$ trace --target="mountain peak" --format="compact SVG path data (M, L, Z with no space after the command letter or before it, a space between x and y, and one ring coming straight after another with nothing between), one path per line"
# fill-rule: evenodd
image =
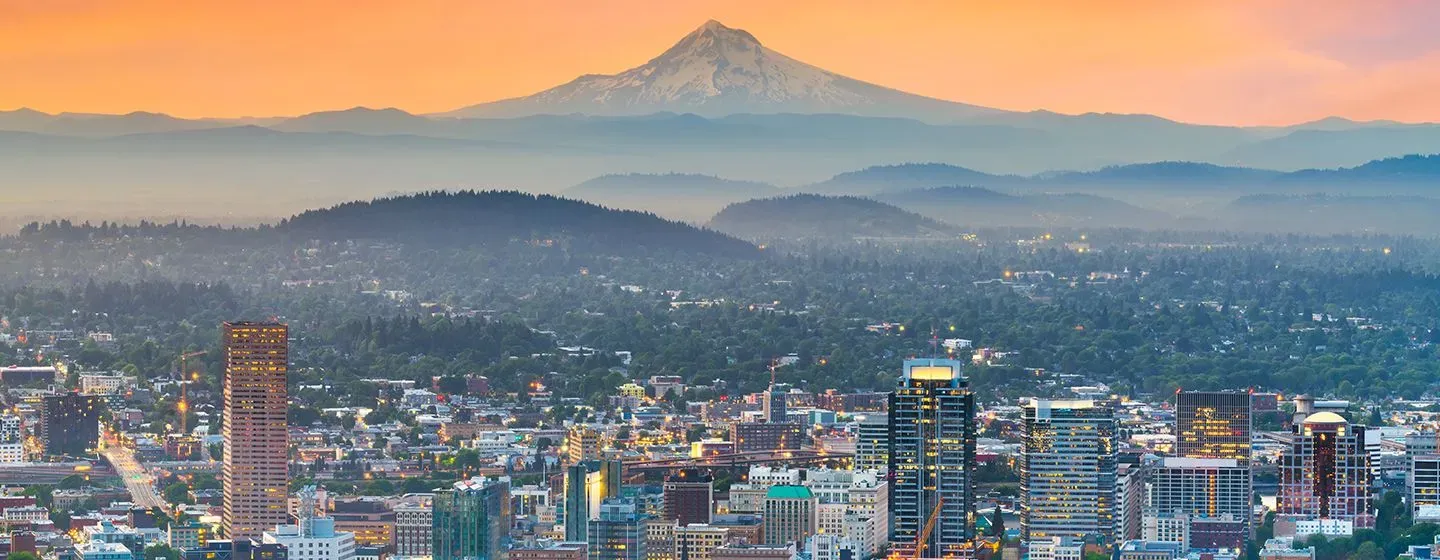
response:
M743 29L731 28L716 20L712 19L707 21L678 42L676 46L686 45L698 39L710 39L724 41L732 41L757 47L761 46L760 42L751 34Z
M710 19L645 64L613 75L583 75L567 83L532 95L464 108L444 116L472 117L580 113L595 115L637 115L668 111L713 116L747 113L838 113L910 117L921 115L940 115L951 118L987 113L993 110L910 94L856 80L801 62L766 47L751 33Z

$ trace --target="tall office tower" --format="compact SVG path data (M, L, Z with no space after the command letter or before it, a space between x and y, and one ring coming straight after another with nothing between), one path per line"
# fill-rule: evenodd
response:
M633 500L622 498L612 498L602 503L599 516L589 521L587 540L590 560L645 560L647 552L646 539L648 516L639 512Z
M787 423L787 410L786 395L785 391L779 389L772 383L763 395L763 415L765 422L772 423Z
M1023 415L1025 429L1020 467L1021 489L1021 539L1027 541L1065 536L1080 538L1089 536L1110 537L1114 530L1117 453L1116 423L1112 406L1087 400L1060 401L1036 400L1026 406Z
M227 322L222 325L225 366L223 393L223 505L222 528L232 541L259 540L264 530L288 523L287 504L288 479L287 466L287 426L288 400L286 380L288 369L288 326L276 323Z
M1115 501L1115 543L1141 538L1142 521L1147 500L1146 489L1150 471L1144 463L1122 463L1117 466Z
M1340 415L1327 411L1312 414L1302 421L1290 447L1280 458L1280 482L1277 504L1278 513L1340 519L1366 518L1370 482L1369 457L1365 448L1365 427L1352 425Z
M1412 457L1410 463L1409 502L1413 518L1418 514L1422 508L1433 510L1440 506L1440 455L1430 454L1422 454Z
M566 450L567 464L574 464L584 461L600 459L602 446L601 435L598 430L584 425L578 425L570 428L567 434L566 443Z
M1252 416L1251 412L1252 398L1248 392L1215 392L1181 391L1176 393L1176 456L1203 459L1231 459L1249 464L1251 456Z
M1243 523L1245 535L1249 533L1250 520L1253 516L1252 503L1252 486L1250 466L1234 459L1168 457L1151 469L1149 507L1146 515L1218 519L1228 516Z
M976 469L975 397L962 374L960 361L945 359L913 359L905 361L898 387L889 398L889 451L888 470L891 475L889 505L893 513L891 521L891 548L910 555L932 558L967 555L973 545L975 519L974 504L975 484L971 475ZM924 550L915 553L914 548L927 521L938 507L939 511L932 531L924 540Z
M46 395L41 402L41 418L39 434L45 454L53 456L83 456L91 454L97 446L100 431L99 423L104 405L103 397L70 393L62 393L55 395Z
M683 469L667 477L663 485L663 497L664 503L663 518L668 521L676 521L681 527L693 524L707 524L711 522L714 502L713 476L703 470L693 469Z
M818 532L818 500L810 488L803 486L785 486L771 486L766 496L763 519L763 536L765 544L780 545L789 544L799 546L803 544L806 538Z
M888 472L889 464L889 420L887 415L881 414L872 414L857 423L857 434L854 470L875 470L883 473Z
M395 507L396 520L395 541L395 554L402 556L430 556L432 548L433 514L432 498L426 498L418 503L407 503Z
M599 515L600 507L604 500L620 496L622 482L621 463L617 461L585 461L565 468L563 514L566 541L585 542L588 520Z
M500 560L509 540L509 532L512 521L509 477L492 478L477 477L454 483L451 489L437 492L432 503L432 559L437 560Z

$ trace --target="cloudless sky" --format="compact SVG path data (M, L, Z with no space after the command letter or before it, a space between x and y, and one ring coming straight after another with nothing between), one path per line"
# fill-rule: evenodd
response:
M361 106L397 107L416 113L444 111L475 103L534 93L586 73L613 73L642 64L710 18L749 31L771 49L841 74L910 92L1004 109L1149 113L1184 121L1221 124L1286 124L1332 116L1440 122L1440 3L1427 0L1033 0L983 1L949 0L621 0L587 1L527 0L247 0L0 0L0 109L119 113L142 110L192 117L277 116Z

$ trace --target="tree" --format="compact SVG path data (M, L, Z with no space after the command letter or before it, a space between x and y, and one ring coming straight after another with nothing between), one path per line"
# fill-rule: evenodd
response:
M991 517L992 535L1001 539L1004 539L1005 535L1005 530L1003 516L999 505L997 504Z
M163 543L157 543L149 546L144 549L144 558L152 560L158 558L163 558L166 560L180 560L181 556L179 551Z
M1384 560L1384 551L1375 543L1371 541L1366 541L1359 546L1356 550L1347 557L1347 560Z
M472 449L462 449L457 452L455 456L454 463L455 467L465 476L478 471L481 466L481 462L477 451Z
M17 552L12 552L7 555L7 560L40 560L36 554L28 551L19 551Z
M185 483L176 482L165 487L162 491L162 496L169 504L186 504L190 503L189 488Z
M437 384L440 391L445 394L456 395L462 395L467 393L468 387L467 380L461 376L456 375L452 376L445 376L440 378Z
M56 488L63 489L75 489L83 487L86 483L85 477L78 475L69 475L59 481Z
M23 495L35 496L37 506L46 508L50 508L53 502L53 488L48 485L33 485L25 488Z
M382 496L394 494L395 490L393 483L387 479L376 479L367 484L364 493L371 496Z

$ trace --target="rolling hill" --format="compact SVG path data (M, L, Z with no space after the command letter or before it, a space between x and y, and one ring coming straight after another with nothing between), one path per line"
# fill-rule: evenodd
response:
M709 227L739 237L750 239L792 239L821 238L825 239L946 237L956 234L956 228L899 208L865 198L842 196L824 196L812 194L798 194L780 197L751 200L727 206L710 220Z
M1163 213L1142 208L1113 199L1081 193L1012 195L976 187L942 187L876 195L877 200L947 223L970 227L1007 226L1046 227L1119 227L1154 228L1171 226L1173 218Z
M693 222L703 222L720 209L731 203L757 198L772 196L780 192L776 187L764 183L724 179L708 175L671 173L667 174L640 174L606 175L585 181L564 191L566 196L608 206L653 212L660 215Z
M345 203L325 209L306 211L276 225L275 231L287 235L318 239L375 239L408 242L431 246L522 243L559 247L571 253L630 255L656 251L676 251L697 254L746 258L758 256L757 247L723 234L659 218L649 213L609 209L584 202L546 195L534 195L511 191L466 191L451 193L436 192Z

